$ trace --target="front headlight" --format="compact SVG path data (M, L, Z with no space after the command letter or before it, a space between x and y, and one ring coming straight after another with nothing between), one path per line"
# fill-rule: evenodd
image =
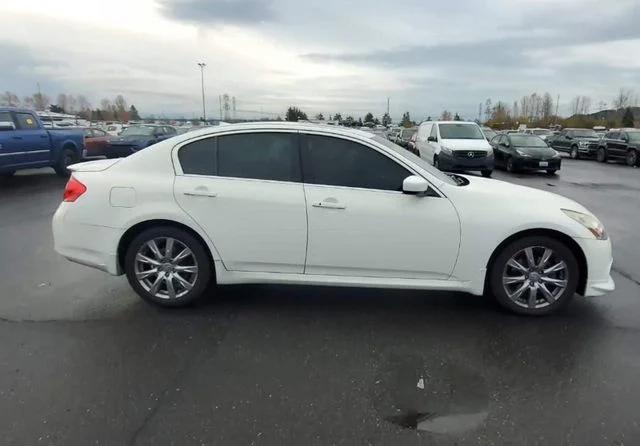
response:
M592 233L597 239L602 240L607 239L607 235L604 227L600 221L595 217L591 215L571 210L565 209L561 209L566 215L576 221L582 225Z
M444 146L441 146L441 151L447 154L451 155L452 153L452 149L448 147Z
M519 149L516 149L516 152L521 156L525 157L529 157L531 156L527 153Z

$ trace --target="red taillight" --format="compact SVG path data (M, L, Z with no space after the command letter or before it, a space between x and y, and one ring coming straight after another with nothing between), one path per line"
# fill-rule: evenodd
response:
M66 185L63 195L63 202L75 202L87 189L85 185L80 182L72 176L71 176Z

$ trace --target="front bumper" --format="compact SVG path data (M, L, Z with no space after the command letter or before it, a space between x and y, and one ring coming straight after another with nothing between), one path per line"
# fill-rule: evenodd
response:
M469 170L473 171L492 170L494 169L494 156L486 156L469 158L461 157L441 151L438 155L438 159L440 170L451 171L462 171Z
M600 296L612 291L615 289L615 284L611 276L611 270L613 262L611 244L610 239L604 240L599 240L592 238L574 238L581 248L585 256L587 263L587 280L584 295L588 297L595 296Z
M519 170L559 170L561 167L561 158L544 159L534 158L514 157L512 158L514 166ZM540 163L545 163L545 162L549 164L546 166L541 166Z
M72 222L65 218L68 210L73 203L62 202L53 216L52 225L55 251L70 261L101 270L114 275L121 275L117 253L117 247L123 232L121 229Z

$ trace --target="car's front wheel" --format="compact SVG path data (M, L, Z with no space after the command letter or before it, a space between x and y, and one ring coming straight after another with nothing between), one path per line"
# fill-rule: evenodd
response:
M638 156L636 150L632 149L631 149L627 152L626 159L626 164L629 166L633 167L637 165L638 161Z
M490 268L489 279L490 290L500 304L511 311L525 315L546 315L556 311L568 303L575 293L578 282L578 263L574 254L564 243L551 237L541 236L529 236L515 241L506 246L498 255Z
M603 163L607 162L607 156L606 151L603 147L599 147L597 151L596 156L597 161Z
M578 160L580 157L579 151L577 146L573 146L570 150L570 158Z
M136 236L128 246L125 257L124 267L129 283L142 298L155 304L168 307L175 307L188 305L204 294L212 278L212 266L204 246L198 239L185 230L169 226L163 226L145 230Z

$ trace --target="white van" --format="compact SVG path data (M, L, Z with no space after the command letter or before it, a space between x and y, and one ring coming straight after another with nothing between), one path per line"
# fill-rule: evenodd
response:
M418 129L416 140L416 147L421 157L439 169L445 171L480 171L484 177L490 177L494 167L493 149L485 137L480 127L475 122L453 121L426 121L421 123Z

